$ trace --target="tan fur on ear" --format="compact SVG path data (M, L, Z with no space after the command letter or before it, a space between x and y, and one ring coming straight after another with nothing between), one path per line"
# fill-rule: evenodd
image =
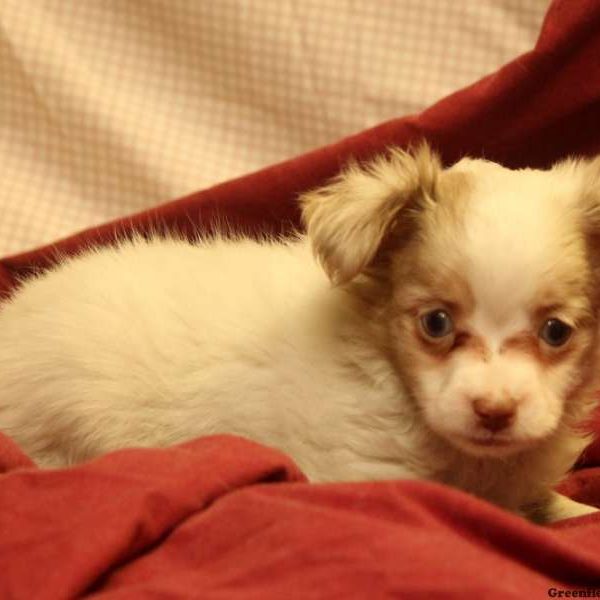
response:
M436 182L441 168L440 159L424 142L413 154L396 148L364 165L352 163L344 171L325 187L307 193L301 199L304 222L315 253L331 280L337 285L350 281L371 263L386 234L402 210L412 199L424 202L434 202Z
M581 212L582 218L581 224L585 233L596 235L600 235L600 155L592 158L569 158L561 161L553 166L553 170L560 174L564 174L578 181L580 186L580 191L577 197L577 201L576 208Z
M580 203L582 211L582 228L586 239L589 259L592 271L592 278L594 290L594 302L597 308L600 304L600 155L594 158L578 161L575 166L582 171L583 191Z
M584 217L584 228L590 233L596 236L600 236L600 155L592 159L583 160L575 162L575 168L582 170L583 182L583 190L582 205Z
M577 210L579 214L581 229L587 241L589 253L594 267L596 281L600 276L600 155L593 158L569 158L554 165L553 170L559 174L563 174L578 182L578 188L573 200L569 204L569 208Z

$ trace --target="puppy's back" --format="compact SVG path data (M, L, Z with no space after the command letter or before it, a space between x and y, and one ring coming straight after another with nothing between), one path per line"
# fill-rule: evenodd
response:
M136 241L113 248L94 250L28 282L0 309L0 427L25 447L38 461L51 465L77 461L110 449L128 445L155 445L184 440L200 434L226 431L245 434L244 425L250 422L267 427L272 423L269 393L285 384L286 376L273 367L283 360L289 369L307 368L297 364L300 356L310 355L315 333L327 326L327 316L310 317L309 299L326 295L328 280L311 258L305 242L259 244L248 240L226 241L218 239L196 246L177 240Z

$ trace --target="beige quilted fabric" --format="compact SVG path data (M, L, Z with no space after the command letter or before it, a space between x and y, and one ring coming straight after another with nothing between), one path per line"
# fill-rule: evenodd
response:
M534 43L549 0L90 0L0 0L0 255L17 252L120 215L133 212L300 153L388 119L416 111L493 70L529 48Z

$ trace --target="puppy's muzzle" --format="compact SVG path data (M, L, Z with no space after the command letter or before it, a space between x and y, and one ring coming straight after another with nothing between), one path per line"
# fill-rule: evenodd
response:
M499 432L509 428L514 422L517 410L517 402L511 399L501 403L502 404L495 403L486 398L480 397L472 399L472 407L480 426L493 433Z

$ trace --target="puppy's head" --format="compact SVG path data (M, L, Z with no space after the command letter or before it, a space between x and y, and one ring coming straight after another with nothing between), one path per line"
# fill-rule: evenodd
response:
M595 239L600 236L600 161L565 161L547 171L527 170L513 171L487 161L466 159L445 170L426 145L413 154L395 150L365 166L352 165L332 183L303 197L304 218L314 250L334 284L351 286L356 276L385 278L385 297L374 300L382 310L377 310L393 360L429 427L463 451L476 456L507 456L537 444L565 425L571 426L586 413L596 355L598 271Z

